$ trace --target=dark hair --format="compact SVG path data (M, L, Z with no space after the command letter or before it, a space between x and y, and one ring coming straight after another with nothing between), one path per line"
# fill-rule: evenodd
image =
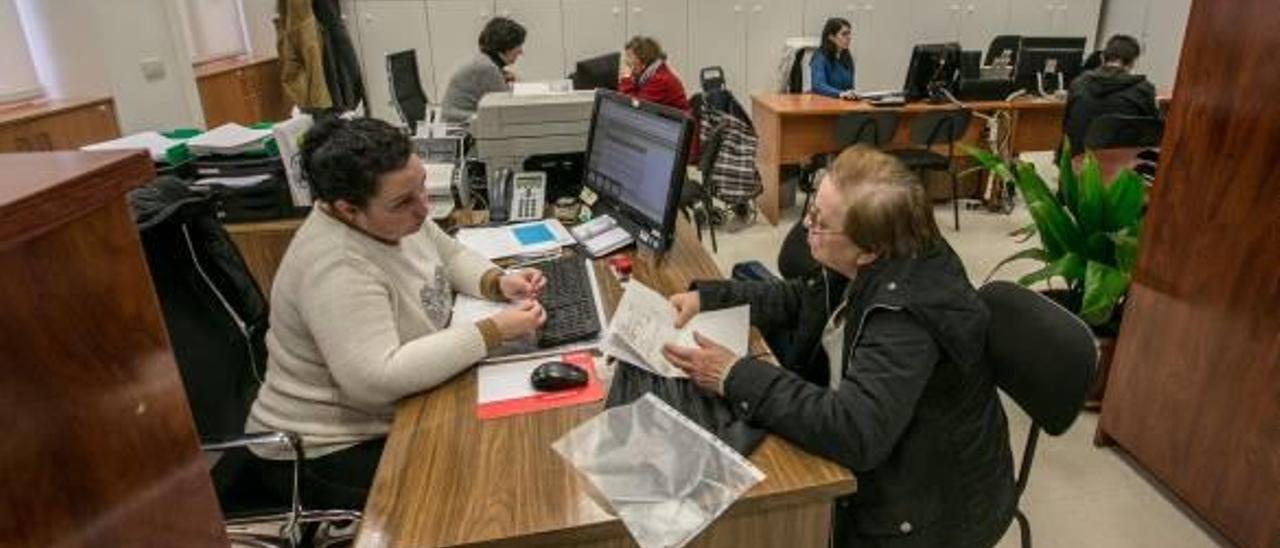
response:
M328 203L344 200L358 207L364 207L377 192L377 183L380 176L404 167L411 156L412 148L409 138L399 130L382 120L367 118L347 120L334 117L319 122L304 135L300 153L303 172L316 198Z
M667 56L657 41L651 37L643 36L635 36L627 42L624 49L632 51L640 62L646 67L658 59L666 60Z
M1103 51L1103 58L1104 62L1109 62L1118 61L1127 66L1132 65L1140 55L1141 49L1139 41L1133 37L1128 35L1119 34L1109 38Z
M843 29L847 27L851 29L851 23L846 19L838 17L833 17L826 20L821 36L820 49L830 60L846 64L852 67L852 58L850 53L847 49L843 51L838 52L830 39L835 36Z
M503 17L493 17L483 28L478 39L478 44L481 51L489 55L496 55L522 46L526 37L526 29L519 23L511 19Z

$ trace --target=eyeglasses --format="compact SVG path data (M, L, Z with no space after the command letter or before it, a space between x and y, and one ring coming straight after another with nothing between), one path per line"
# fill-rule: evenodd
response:
M830 235L843 234L842 230L826 228L821 226L819 222L819 212L816 206L811 205L809 209L806 213L803 219L803 225L809 234L818 235Z

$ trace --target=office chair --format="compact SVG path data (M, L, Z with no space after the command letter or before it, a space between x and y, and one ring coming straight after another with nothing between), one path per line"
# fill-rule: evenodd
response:
M908 168L916 171L920 174L923 185L923 171L946 171L951 179L955 229L959 231L959 222L958 179L952 165L955 142L963 137L969 126L972 113L967 109L933 110L919 115L910 122L909 131L909 142L919 148L899 149L886 151L899 159ZM947 151L945 155L931 150L935 145L947 144Z
M1160 145L1163 132L1163 123L1159 118L1113 114L1107 114L1091 121L1085 136L1084 148L1090 150L1121 148L1155 147Z
M1007 67L1012 68L1017 66L1017 60L1022 36L1018 35L999 35L994 37L990 43L983 61L983 66L993 66L997 60L1002 57L1006 57L1008 62Z
M962 80L975 80L981 78L981 70L983 52L979 50L966 50L961 52L960 58L961 68L960 74Z
M895 113L886 112L864 112L844 114L838 117L835 122L833 137L836 147L836 152L818 155L805 168L799 182L799 187L807 196L801 213L807 212L810 201L818 183L817 174L829 165L841 151L856 144L865 144L878 148L891 140L897 130L898 120Z
M304 511L301 502L302 445L297 435L273 432L244 435L244 423L266 367L267 303L218 218L208 195L192 190L182 179L163 177L129 194L153 283L195 425L205 451L217 456L210 474L228 529L264 523L284 523L278 536L229 530L229 536L238 543L256 546L294 546L301 538L304 525L359 520L358 511ZM291 497L280 499L262 485L256 458L246 450L254 446L279 446L296 454Z
M416 50L411 49L386 54L386 69L393 105L397 113L408 129L410 134L415 134L417 123L426 119L428 99L421 85L416 58Z
M1056 437L1069 428L1082 408L1086 394L1096 373L1099 351L1091 330L1077 316L1041 294L1011 282L999 281L986 284L977 293L990 312L986 357L994 373L996 386L1017 403L1032 419L1016 480L1015 516L1019 524L1023 548L1031 548L1031 532L1028 518L1016 505L1026 489L1040 431Z

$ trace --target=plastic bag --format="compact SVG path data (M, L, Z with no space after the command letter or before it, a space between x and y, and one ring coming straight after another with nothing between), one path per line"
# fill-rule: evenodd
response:
M647 394L632 404L611 408L584 423L553 443L552 448L583 474L608 502L640 546L647 548L680 547L692 540L747 490L764 479L765 475L746 459L705 430L691 422L652 394Z

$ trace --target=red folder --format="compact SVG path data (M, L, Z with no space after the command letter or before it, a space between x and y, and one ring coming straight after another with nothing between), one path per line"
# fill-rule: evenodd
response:
M604 395L603 387L594 367L594 355L589 352L578 352L561 356L560 360L583 368L588 374L589 378L587 384L579 388L554 392L542 393L527 397L496 401L476 405L477 418L487 420L522 414L532 413L544 410L595 402L603 399Z

